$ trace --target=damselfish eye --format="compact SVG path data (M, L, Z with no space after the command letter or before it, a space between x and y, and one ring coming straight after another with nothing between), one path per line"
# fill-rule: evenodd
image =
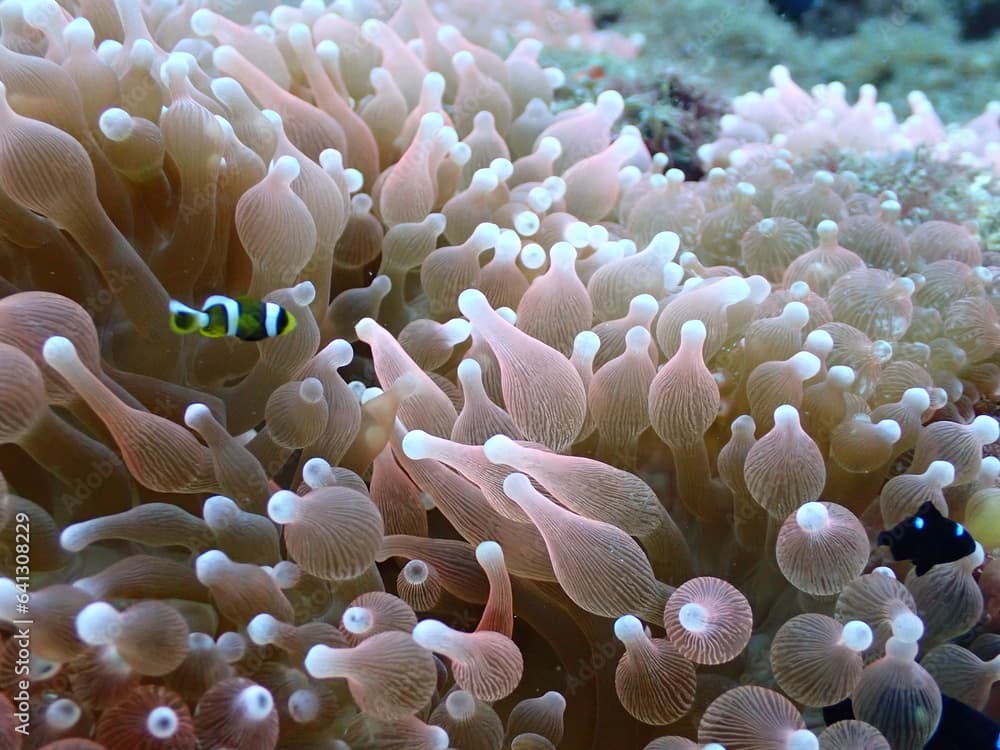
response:
M913 524L916 529L920 530L924 527L925 523L923 518L918 517L913 520Z
M960 537L964 534L965 530L963 524L956 524L955 531L955 536Z

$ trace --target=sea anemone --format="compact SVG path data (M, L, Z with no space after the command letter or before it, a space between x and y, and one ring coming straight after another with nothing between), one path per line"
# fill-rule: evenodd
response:
M565 71L541 64L544 44L627 56L640 41L596 29L587 11L568 3L303 2L298 6L6 0L0 9L0 726L19 748L439 749L918 748L937 731L944 693L995 717L998 510L996 398L1000 361L996 259L972 228L927 207L904 214L896 194L867 195L856 173L816 168L816 154L859 145L858 132L878 135L873 152L935 145L934 156L986 171L997 167L997 123L971 123L962 136L937 127L929 101L914 94L912 118L897 124L866 89L852 106L836 86L803 91L780 66L767 93L736 98L717 142L698 149L707 177L689 181L664 153L650 153L618 90L569 102ZM929 504L977 538L975 553L917 569L873 541ZM848 698L857 718L825 728L818 709Z

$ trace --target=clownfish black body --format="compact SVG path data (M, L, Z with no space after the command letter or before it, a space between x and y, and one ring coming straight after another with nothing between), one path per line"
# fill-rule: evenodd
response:
M293 315L279 305L246 297L232 298L220 295L211 295L205 302L200 311L175 300L170 301L170 328L181 335L197 332L204 336L214 338L230 336L246 341L258 341L288 333L296 327L296 321Z
M943 516L931 502L925 502L914 515L901 522L891 529L879 533L877 543L881 546L888 546L895 561L912 560L917 576L922 576L935 565L959 560L973 553L976 548L976 542L970 533L960 524Z

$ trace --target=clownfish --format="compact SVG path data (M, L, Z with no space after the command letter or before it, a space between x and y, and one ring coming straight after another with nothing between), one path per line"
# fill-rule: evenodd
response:
M296 327L295 316L277 304L244 297L232 298L220 295L212 295L206 299L200 311L175 300L170 301L170 327L175 333L188 334L196 331L204 336L214 338L228 336L235 337L245 341L258 341L288 333Z
M963 525L944 517L930 501L922 504L914 515L901 522L891 529L880 532L876 542L881 546L888 546L895 561L912 560L917 576L922 576L935 565L960 560L976 551L976 541Z

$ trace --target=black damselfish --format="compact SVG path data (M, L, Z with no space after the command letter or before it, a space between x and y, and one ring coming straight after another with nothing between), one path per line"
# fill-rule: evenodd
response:
M942 693L942 713L937 728L923 750L1000 750L1000 724L984 714ZM828 726L834 723L855 718L851 700L847 699L838 704L823 708L823 717Z
M901 522L891 529L879 533L877 541L880 546L888 546L895 561L912 560L917 576L922 576L935 565L960 560L976 550L976 541L963 525L944 517L931 502L925 502L914 515Z

